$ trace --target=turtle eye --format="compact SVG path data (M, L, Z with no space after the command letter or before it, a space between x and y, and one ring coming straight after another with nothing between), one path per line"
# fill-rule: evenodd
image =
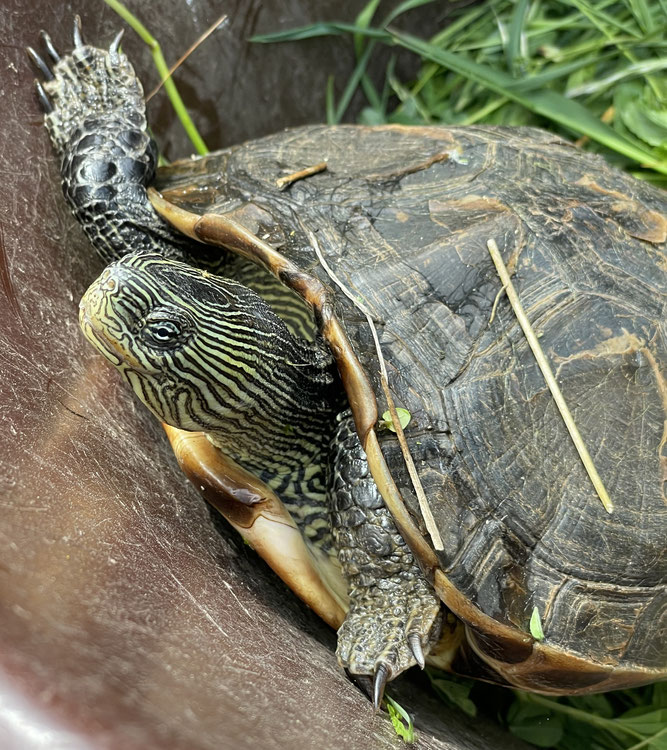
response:
M148 343L161 348L169 347L171 345L180 341L183 331L183 327L179 322L169 319L154 319L146 322L142 330L142 334L144 338Z

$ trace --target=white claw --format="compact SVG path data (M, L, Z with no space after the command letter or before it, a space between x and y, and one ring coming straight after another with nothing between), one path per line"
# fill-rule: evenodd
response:
M73 39L75 48L80 48L84 46L82 36L81 19L79 15L76 15L74 19L73 32Z
M60 56L54 46L50 36L46 31L42 30L40 34L46 49L53 62L56 63L60 61Z
M424 669L425 663L425 659L422 647L420 635L417 633L411 633L408 637L408 643L416 662L422 670Z
M118 53L121 41L123 37L124 33L124 29L121 29L113 40L109 48L109 54L111 61L113 65L117 65L119 61Z
M54 79L54 74L40 55L31 47L27 47L26 51L29 57L35 66L42 74L47 81L50 81Z
M43 110L46 114L50 114L54 110L53 106L46 93L40 81L35 80L35 85L38 98L41 106Z
M374 679L373 692L373 702L375 710L378 711L381 705L384 694L385 687L391 676L391 670L387 664L379 663L376 668Z

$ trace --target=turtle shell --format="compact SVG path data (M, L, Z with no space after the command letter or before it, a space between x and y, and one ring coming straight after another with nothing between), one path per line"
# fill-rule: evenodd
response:
M533 129L319 126L289 130L199 159L176 163L160 173L153 205L170 221L199 240L218 244L263 265L307 300L336 357L374 477L401 529L445 603L466 625L467 641L451 665L454 670L547 693L597 691L643 683L667 676L665 514L666 423L665 344L667 204L664 193L621 173L554 136ZM495 240L512 275L514 285L616 509L606 513L581 462L507 298L486 246ZM404 459L394 434L377 430L377 414L387 409L371 328L356 299L370 312L380 342L393 401L412 415L406 438L445 548L436 552L427 536ZM328 168L280 190L277 179L324 161ZM313 236L327 265L354 299L344 296L316 255ZM545 639L531 636L530 617L537 607Z

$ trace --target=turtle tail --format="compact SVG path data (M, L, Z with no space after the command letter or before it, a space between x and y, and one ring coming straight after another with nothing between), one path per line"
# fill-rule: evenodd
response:
M74 49L61 58L46 32L41 32L49 63L30 48L27 52L45 80L36 83L38 97L45 112L45 123L54 147L61 157L61 172L63 191L75 215L98 253L106 263L115 260L130 252L145 251L157 252L166 257L182 260L187 256L187 242L173 231L156 213L149 202L146 191L155 174L157 159L157 148L148 131L143 90L131 64L119 48L122 33L115 38L107 51L84 44L78 17L74 26Z

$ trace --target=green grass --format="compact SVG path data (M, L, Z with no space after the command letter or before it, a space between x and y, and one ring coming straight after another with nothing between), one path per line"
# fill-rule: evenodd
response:
M199 133L186 108L171 76L160 45L140 20L135 16L118 0L103 0L110 7L133 29L150 49L157 70L171 104L178 119L181 123L195 149L199 155L207 155L209 151L203 139Z
M504 689L453 676L428 668L427 673L435 691L443 701L473 717L483 713L496 720L521 739L538 747L562 750L667 750L667 683L656 683L642 688L576 697L549 698L521 691Z
M469 125L479 123L540 126L572 138L580 138L581 147L602 152L609 161L646 179L665 184L667 172L667 0L601 0L591 3L581 0L494 0L466 8L452 9L446 25L426 41L397 30L402 13L434 0L407 0L386 17L378 19L380 2L372 0L353 23L321 23L253 38L258 42L276 42L330 35L350 35L357 64L337 104L333 99L333 84L329 85L327 113L330 124L340 122L358 88L368 101L359 118L362 123L441 124ZM383 87L377 90L366 73L370 60L380 45L409 50L419 57L421 68L415 80L400 80L396 75L393 56L389 61Z

